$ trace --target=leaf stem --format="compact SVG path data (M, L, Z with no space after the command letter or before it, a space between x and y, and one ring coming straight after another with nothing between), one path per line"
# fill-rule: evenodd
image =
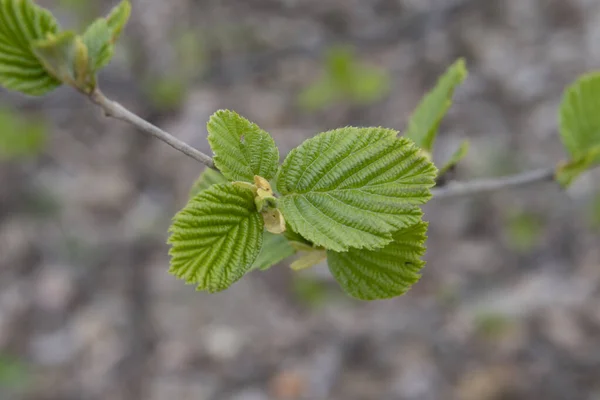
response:
M450 182L444 186L432 189L433 198L446 198L472 195L514 187L526 186L530 184L542 182L549 182L554 180L555 168L542 168L505 177L481 179L464 182Z
M131 124L140 130L166 143L175 149L200 162L208 167L216 170L213 160L209 155L203 153L152 124L127 109L120 104L107 98L97 87L89 96L92 102L104 110L106 116L121 120Z

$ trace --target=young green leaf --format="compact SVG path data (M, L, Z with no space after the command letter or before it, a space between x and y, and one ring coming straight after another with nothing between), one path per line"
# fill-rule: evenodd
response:
M270 233L266 231L264 231L263 245L258 256L254 262L251 269L254 270L266 270L276 264L293 255L296 251L289 243L289 242L284 236Z
M467 155L470 145L469 140L464 140L459 147L453 154L450 158L439 171L439 176L441 176L449 170L456 165Z
M33 45L33 51L49 73L64 82L85 92L89 92L94 87L93 74L89 67L89 62L88 51L82 39L73 32L69 31L59 32L56 36L51 36L44 40L37 41Z
M111 32L105 18L99 18L91 24L83 34L82 39L86 46L87 46L89 59L89 67L92 73L95 73L108 64L112 58L114 51L114 47L111 42Z
M268 180L273 178L277 170L279 159L279 152L272 137L266 132L253 123L233 112L228 110L220 110L211 116L207 125L208 133L208 140L215 155L214 160L215 164L224 176L231 181L240 181L253 182L256 175Z
M205 168L201 174L193 184L189 194L190 198L195 196L201 191L207 189L215 184L226 183L228 182L226 178L219 172L213 169L209 168Z
M386 299L402 295L415 283L420 279L420 271L426 263L421 259L426 249L424 244L426 240L427 222L420 222L416 224L393 233L393 241L384 248L373 251L351 249L347 252L337 252L329 250L327 254L327 260L330 271L343 290L351 296L363 300L369 300Z
M283 164L277 179L277 188L283 196L279 200L279 205L287 222L295 231L318 246L337 251L347 251L350 247L373 249L382 247L392 241L392 232L417 223L422 213L418 205L426 202L431 196L429 188L434 185L437 171L433 165L410 140L396 137L397 132L381 128L361 128L347 127L323 133L305 142L290 152Z
M60 81L49 73L40 62L32 50L31 45L35 41L45 39L48 34L55 34L59 31L58 24L50 12L36 5L30 0L0 0L0 85L8 89L18 91L30 95L40 96L53 90L61 85Z
M252 192L227 183L212 186L191 199L185 207L175 215L170 230L171 234L169 238L171 262L170 272L188 283L198 284L197 289L212 292L225 290L250 270L259 253L263 240L263 222L254 205L254 197Z
M128 20L130 16L131 10L131 3L127 0L123 0L118 5L114 7L106 18L107 24L110 30L111 34L111 42L114 44L119 37Z
M583 76L565 90L560 108L560 133L563 143L570 155L572 160L580 160L584 158L589 158L589 166L600 163L600 154L590 159L589 152L600 145L600 72L595 72Z
M434 89L425 96L415 110L409 121L407 130L404 136L412 140L420 147L429 152L432 151L439 126L444 116L452 103L452 97L457 86L458 86L467 78L467 71L464 59L459 59L450 67L438 81Z

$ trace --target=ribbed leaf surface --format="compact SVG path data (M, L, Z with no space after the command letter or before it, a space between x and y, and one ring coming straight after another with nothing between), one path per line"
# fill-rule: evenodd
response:
M205 168L204 170L197 179L192 186L189 196L193 197L203 190L207 189L215 184L225 183L229 182L227 180L221 173L210 168Z
M293 255L295 253L295 249L290 245L288 240L284 236L277 234L273 234L266 231L264 233L263 244L262 248L251 269L267 270L274 265Z
M47 33L54 34L58 32L58 24L50 12L36 5L30 0L0 0L0 85L8 89L31 95L42 95L60 86L61 82L49 74L32 51L31 45L34 41L45 39Z
M407 138L396 138L396 131L380 128L355 128L349 127L326 132L306 141L290 153L285 160L277 179L277 188L283 196L279 200L280 207L288 224L297 232L317 245L336 251L345 251L352 247L372 249L382 247L392 240L391 232L414 224L419 221L422 213L418 205L425 203L431 197L429 188L434 185L436 169Z
M467 72L464 60L459 59L441 76L436 85L422 100L413 113L410 119L407 130L404 134L404 136L414 141L420 147L431 152L442 119L452 104L452 98L455 88L461 84L467 77Z
M170 250L171 262L170 272L188 283L198 284L198 289L214 292L226 289L249 271L261 248L263 239L263 222L256 210L252 192L227 183L212 186L191 199L185 207L175 215L170 231L171 233L168 242L172 246Z
M277 170L279 159L279 152L272 137L256 125L232 111L226 110L220 110L212 115L207 125L208 133L208 140L215 155L214 160L215 164L227 179L231 181L241 181L254 182L254 176L257 175L269 180L273 178Z
M426 249L424 244L426 240L427 223L420 222L412 226L399 230L393 234L393 242L381 249L370 251L354 249L341 253L328 250L327 255L327 260L330 271L343 290L351 296L363 300L386 299L402 295L415 283L420 279L420 271L425 263L421 258L424 254Z

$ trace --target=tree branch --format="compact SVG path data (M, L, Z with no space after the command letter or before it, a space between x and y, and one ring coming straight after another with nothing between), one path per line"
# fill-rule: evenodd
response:
M216 169L213 161L211 157L203 153L152 124L133 113L118 103L107 98L103 94L98 88L89 95L92 102L102 108L107 116L127 122L131 124L140 130L166 143L175 149L200 162L212 169Z
M543 168L506 177L483 179L475 180L467 182L451 182L444 186L432 189L433 198L445 198L471 195L493 191L513 187L525 186L533 183L544 182L549 182L553 180L555 172L554 168Z

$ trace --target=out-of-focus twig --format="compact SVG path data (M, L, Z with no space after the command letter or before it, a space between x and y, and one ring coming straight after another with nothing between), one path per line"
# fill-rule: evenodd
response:
M437 188L433 188L432 193L434 198L443 198L465 196L488 192L522 186L527 186L535 183L548 182L554 180L555 168L542 168L505 177L481 179L464 182L451 182L444 186Z

